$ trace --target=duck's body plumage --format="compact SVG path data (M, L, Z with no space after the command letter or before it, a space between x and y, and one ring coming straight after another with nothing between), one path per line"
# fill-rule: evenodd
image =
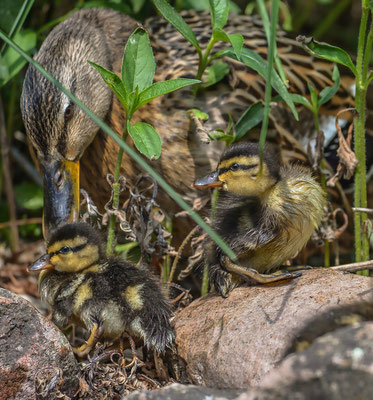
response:
M228 261L221 249L211 240L207 239L205 257L210 273L210 279L219 293L225 296L231 290L245 277L244 273L245 269L254 270L260 274L266 274L280 268L288 260L296 256L304 247L314 231L319 225L324 214L325 196L321 187L307 168L295 165L280 168L273 150L268 149L263 166L263 175L258 178L259 152L258 145L250 143L238 143L228 148L223 155L215 175L223 189L219 191L219 197L213 217L213 227L222 237L237 256L237 265L242 268L242 274L232 270L234 264ZM231 170L233 164L239 165L236 171Z
M152 167L164 177L187 201L192 202L198 195L198 191L189 188L196 177L211 170L217 162L222 151L222 142L202 143L185 110L196 107L210 115L205 125L207 130L225 129L230 115L235 122L248 106L263 98L265 83L263 78L237 61L225 58L231 73L218 84L199 92L195 99L189 87L156 99L135 113L133 122L141 121L151 123L162 137L162 153L160 159L152 162ZM119 102L100 78L98 72L88 65L87 60L93 61L119 74L125 44L130 34L139 25L127 16L111 10L99 9L85 9L74 13L50 32L35 59L120 135L125 121L124 112ZM110 189L105 180L106 174L114 170L118 146L95 126L93 122L76 107L67 119L66 108L69 104L68 99L30 66L26 76L22 98L22 112L28 136L38 157L45 180L45 208L53 208L52 194L55 177L50 176L51 163L64 160L81 161L81 186L89 192L96 204L102 207L109 197ZM143 24L148 31L157 63L155 81L183 77L192 78L196 76L198 60L197 52L173 27L160 17L153 17ZM306 82L312 82L318 90L332 83L332 64L313 60L297 42L280 30L278 36L278 50L292 92L307 94ZM284 160L304 160L308 158L296 139L314 132L312 117L309 124L305 124L307 111L302 111L301 123L296 123L286 107L280 105L273 108L269 136L281 145ZM256 51L266 59L267 46L264 30L258 18L232 14L225 29L229 33L242 33L245 39L245 46ZM211 30L210 17L207 13L186 12L182 15L195 32L199 42L204 46ZM339 107L353 104L349 88L350 81L347 76L342 82L337 96L328 105L327 113L334 113ZM122 165L122 173L132 184L140 172L138 166L125 156ZM45 216L52 228L67 219L66 215L48 214L48 209ZM159 201L163 207L171 210L176 207L168 203L168 196L161 194ZM214 51L220 50L228 44L218 43Z
M108 258L104 257L98 236L90 225L79 223L65 225L58 229L53 235L47 247L49 252L31 266L29 270L41 270L39 278L39 291L42 300L47 303L52 315L52 320L61 328L72 322L80 324L92 333L98 331L103 338L117 339L127 335L142 339L148 348L161 352L172 346L174 334L170 324L171 309L157 282L145 267L137 267L119 258Z

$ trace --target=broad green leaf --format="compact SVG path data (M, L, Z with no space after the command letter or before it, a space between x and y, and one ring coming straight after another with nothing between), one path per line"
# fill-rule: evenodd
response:
M135 109L137 109L155 98L160 96L174 91L186 86L195 84L201 81L193 79L177 78L179 79L174 79L165 81L157 82L153 84L144 90L139 94L138 102Z
M228 74L230 70L227 64L220 60L210 66L206 68L205 73L207 76L202 86L204 88L206 88L215 84L220 81Z
M153 53L147 32L141 28L137 28L131 35L126 43L122 65L122 80L126 89L127 93L131 93L138 87L140 92L147 88L152 84L155 71L155 62Z
M335 83L331 86L325 88L321 91L319 95L319 99L318 103L320 106L326 103L335 95L338 90L340 86L340 76L339 71L337 66L335 66L333 70L333 73L332 78Z
M264 106L260 101L251 105L241 116L236 124L235 131L236 129L236 138L238 139L245 135L248 131L258 125L263 120L264 112Z
M238 60L240 57L244 41L243 36L240 34L228 34L223 30L219 28L215 29L214 28L213 35L215 41L219 41L220 40L231 44Z
M260 55L249 49L243 48L241 52L240 60L246 65L253 69L263 77L266 78L267 74L268 64ZM292 111L297 121L299 117L294 104L283 82L275 70L273 70L272 75L271 84L274 89L278 92ZM232 58L237 60L237 58L231 50L226 52L226 55Z
M201 49L199 45L195 35L192 29L186 23L182 17L176 11L166 0L152 0L154 5L160 13L168 22L172 24L179 33L195 47L199 53L201 53Z
M348 53L344 50L338 47L329 44L316 41L312 38L307 38L303 36L298 36L297 39L302 44L306 51L315 56L324 59L341 64L347 67L352 71L355 76L357 76L357 71Z
M197 118L201 120L208 120L209 118L208 114L198 109L193 108L193 109L186 110L188 114L192 114Z
M227 21L229 12L229 4L228 0L209 0L212 24L213 29L219 28L223 28L225 25Z
M0 87L4 85L17 74L22 68L26 62L23 57L19 56L19 54L11 48L7 47L1 58L0 63ZM30 53L32 49L34 49L36 45L36 32L29 30L25 30L15 34L14 40L25 52Z
M156 159L160 157L161 151L161 141L160 137L154 128L150 124L140 122L135 124L129 124L128 129L129 133L133 140L135 145L139 152L140 152L150 159Z
M127 113L129 107L128 106L129 101L128 100L128 95L125 87L123 83L119 77L114 73L95 63L90 61L87 62L97 70L98 70L106 84L110 87L121 102Z

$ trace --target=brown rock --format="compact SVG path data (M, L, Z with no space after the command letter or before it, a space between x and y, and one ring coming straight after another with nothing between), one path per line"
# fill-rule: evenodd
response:
M260 387L253 391L241 395L237 400L276 400L280 399L295 400L314 400L367 399L372 399L373 393L373 322L364 322L353 326L342 328L318 338L307 350L291 355L284 360L264 378Z
M196 384L222 388L246 388L250 385L256 386L263 378L281 359L305 321L335 305L341 305L370 299L373 292L373 279L324 269L304 271L301 278L274 286L241 287L232 291L227 299L211 294L195 301L175 317L175 327L179 352L187 364L187 373L192 382Z
M40 314L30 303L19 296L0 287L0 400L17 399L34 399L39 388L50 381L61 369L63 381L59 378L55 380L54 387L71 396L76 392L78 385L78 366L66 337L49 321Z

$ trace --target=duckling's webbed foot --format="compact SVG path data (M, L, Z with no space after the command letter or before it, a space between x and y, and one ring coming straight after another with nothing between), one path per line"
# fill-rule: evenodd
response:
M90 335L88 339L82 346L78 347L73 347L73 351L77 356L81 358L85 358L90 352L94 347L102 335L104 330L103 327L102 323L98 324L95 324L92 329Z
M228 272L222 269L221 264L216 264L212 265L209 265L209 277L211 284L213 284L217 293L223 297L226 298L231 291L240 284L240 279Z
M230 272L238 275L245 280L249 280L261 284L271 283L296 278L302 275L301 271L292 272L286 271L278 273L272 274L262 274L254 269L241 266L234 263L226 257L224 259L224 266L226 270Z

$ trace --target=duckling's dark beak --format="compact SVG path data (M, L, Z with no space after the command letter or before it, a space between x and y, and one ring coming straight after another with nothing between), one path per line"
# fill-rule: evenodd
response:
M78 220L79 212L79 161L55 160L49 160L41 163L41 167L43 172L44 190L44 203L43 226L43 236L47 239L52 231L64 222L72 222Z
M48 254L46 254L42 256L37 260L33 263L27 268L28 272L35 271L39 271L47 269L52 269L55 267L54 266L50 261L50 255Z
M224 183L220 181L218 177L218 171L215 171L202 178L199 179L194 182L193 186L198 189L202 189L216 187L221 187Z

